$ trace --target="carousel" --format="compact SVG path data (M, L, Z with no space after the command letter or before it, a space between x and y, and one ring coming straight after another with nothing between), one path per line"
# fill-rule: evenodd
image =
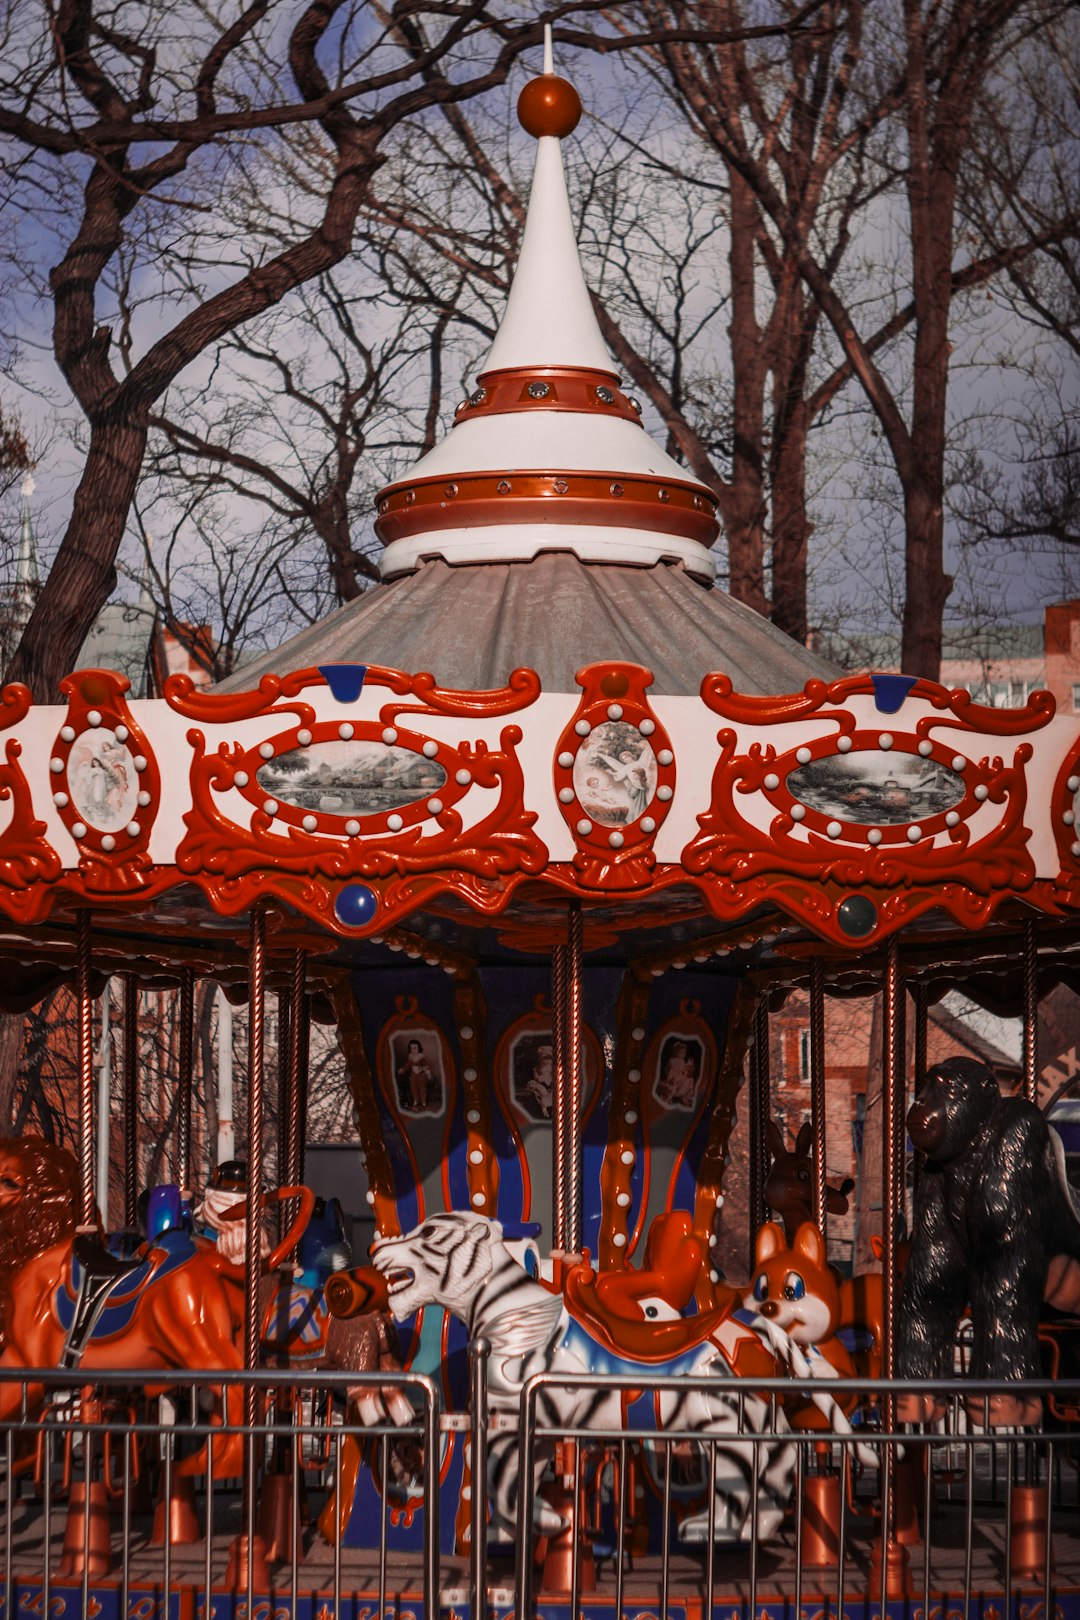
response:
M1056 1140L1035 1105L1038 996L1071 975L1080 940L1080 723L1043 692L1011 711L903 674L843 675L715 588L716 499L650 439L602 341L579 262L560 150L582 108L549 56L518 104L537 159L521 258L491 355L441 443L377 498L384 583L211 691L173 675L161 700L135 701L118 673L78 670L51 707L8 685L1 702L0 945L7 1006L24 1010L64 979L78 1000L78 1158L27 1137L0 1143L0 1434L6 1457L0 1615L16 1617L509 1616L779 1620L797 1615L1080 1613L1080 1554L1069 1324L1080 1307L1080 1223ZM830 1265L829 1220L844 1198L826 1179L826 1004L880 996L883 1148L872 1164L880 1268L844 1278ZM374 1236L370 1254L349 1254L335 1204L304 1184L309 1018L334 1023L349 1075ZM248 1002L247 1161L202 1167L192 1154L192 1007L203 979ZM139 1187L135 1147L140 989L174 986L180 1046L174 1185ZM94 999L114 976L124 980L125 1242L103 1230L95 1197ZM1024 1017L1023 1083L1014 1097L968 1056L927 1065L927 1009L953 987ZM809 997L809 1128L793 1149L770 1120L770 1022L795 991ZM720 1274L736 1119L750 1132L741 1272ZM272 989L282 1010L278 1073L268 1074L263 1002ZM263 1145L269 1084L281 1098L275 1163Z

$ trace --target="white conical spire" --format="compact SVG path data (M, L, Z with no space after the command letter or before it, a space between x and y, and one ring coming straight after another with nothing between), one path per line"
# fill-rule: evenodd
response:
M553 365L574 365L616 374L616 369L599 330L581 265L566 184L560 140L553 136L539 137L524 235L504 317L482 371Z
M526 84L518 101L519 120L537 140L536 166L519 259L502 322L473 393L457 405L453 429L408 472L379 493L376 531L385 548L380 568L385 578L410 571L433 556L455 563L525 562L543 551L569 551L583 561L643 565L676 560L707 582L716 574L710 547L716 535L715 497L642 430L639 405L623 391L596 319L580 263L559 144L577 125L582 106L573 86L553 73L548 29L543 75Z

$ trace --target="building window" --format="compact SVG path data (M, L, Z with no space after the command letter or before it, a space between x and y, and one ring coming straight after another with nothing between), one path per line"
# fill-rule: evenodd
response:
M1074 713L1080 713L1080 683L1072 683L1072 707Z
M811 1076L811 1044L809 1028L804 1028L799 1031L799 1065L800 1079L803 1084L809 1084Z

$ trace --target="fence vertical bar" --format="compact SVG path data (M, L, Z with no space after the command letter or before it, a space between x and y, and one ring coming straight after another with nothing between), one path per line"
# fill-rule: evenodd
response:
M533 1599L532 1594L532 1483L534 1472L534 1428L536 1408L536 1386L530 1381L523 1389L519 1411L518 1453L519 1459L517 1518L517 1541L518 1545L515 1608L516 1620L531 1620Z
M470 1518L470 1620L485 1620L487 1601L487 1528L486 1519L487 1497L486 1485L487 1467L487 1381L489 1342L481 1336L469 1344L471 1429L470 1434L470 1472L472 1492Z
M424 1470L425 1503L424 1510L424 1591L425 1617L438 1617L440 1610L440 1511L439 1494L440 1404L438 1388L432 1380L424 1386L425 1392L427 1430L425 1447Z

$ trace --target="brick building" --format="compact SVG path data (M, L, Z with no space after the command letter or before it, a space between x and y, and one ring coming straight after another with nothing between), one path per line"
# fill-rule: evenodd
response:
M825 1047L827 1179L836 1186L849 1176L857 1184L846 1216L829 1218L830 1259L843 1270L872 1268L874 1261L869 1239L882 1231L880 1192L882 1152L880 1118L881 1072L881 997L840 1000L827 997ZM809 1001L805 992L796 990L770 1019L770 1113L792 1147L801 1124L810 1120L810 1050ZM730 1145L731 1159L726 1177L723 1225L717 1251L718 1263L729 1280L742 1282L749 1270L749 1160L748 1095L744 1084ZM980 1034L973 1021L942 1004L928 1009L928 1062L934 1063L956 1055L971 1056L990 1065L1005 1090L1014 1090L1021 1076L1020 1061ZM910 1075L912 1031L910 1018L908 1028Z

